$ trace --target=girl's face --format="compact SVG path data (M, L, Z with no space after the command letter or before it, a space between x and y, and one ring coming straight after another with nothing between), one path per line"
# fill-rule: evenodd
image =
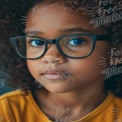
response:
M84 89L95 86L102 88L104 83L104 78L102 74L102 67L100 64L100 58L102 57L106 57L106 51L108 50L109 46L108 42L106 41L100 41L96 43L96 46L94 51L89 57L80 59L75 59L67 58L61 55L58 51L55 44L50 44L46 53L44 56L38 59L34 60L27 60L27 63L29 70L34 78L40 83L48 90L51 92L58 92L62 93L71 91L75 91L80 89ZM94 30L93 29L92 25L90 25L90 21L88 17L84 16L77 12L68 12L63 4L62 4L55 3L46 5L42 4L37 5L28 13L26 25L26 31L27 35L36 36L41 37L47 39L54 39L65 34L88 33L103 35L107 33L101 28Z

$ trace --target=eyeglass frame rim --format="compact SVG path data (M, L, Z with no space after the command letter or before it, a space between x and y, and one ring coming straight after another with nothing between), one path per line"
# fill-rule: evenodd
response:
M93 53L94 49L95 49L96 41L107 41L109 42L111 40L110 35L103 35L89 34L80 33L76 34L68 34L61 36L57 37L59 38L51 39L46 39L41 37L35 36L27 36L29 35L22 36L18 36L12 37L11 36L10 41L18 55L22 58L26 60L35 60L40 58L43 57L48 49L47 48L48 44L53 44L51 43L55 44L60 54L68 58L76 59L80 59L85 58L89 56ZM88 36L92 38L93 39L92 42L92 49L88 55L80 57L74 57L66 55L62 50L59 45L60 40L65 37L70 36L77 36L79 35ZM41 56L40 56L36 58L27 58L22 55L21 54L18 49L16 45L16 41L17 41L16 39L20 37L31 37L35 38L40 39L43 41L44 41L45 47L44 51Z

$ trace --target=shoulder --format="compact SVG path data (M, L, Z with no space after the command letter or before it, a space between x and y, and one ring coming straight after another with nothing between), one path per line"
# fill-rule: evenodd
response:
M113 103L114 110L117 114L118 112L118 116L121 117L121 121L122 119L122 98L121 98L114 96Z
M23 94L25 93L20 90L15 90L17 91L13 91L5 94L1 96L0 97L0 109L7 109L7 106L9 108L11 107L14 108L12 107L16 108L20 108L26 105L24 104L27 104L28 98L28 94Z
M7 93L0 96L0 101L4 99L13 97L18 96L21 94L21 90L20 89L18 90L12 91Z
M121 108L122 108L122 98L121 98L114 96L114 103Z
M15 98L15 100L23 98L23 96L24 96L22 91L19 89L20 90L16 90L5 94L1 96L0 97L0 103L6 100L14 100Z
M7 122L9 121L14 122L16 121L15 117L16 118L15 116L18 116L25 111L27 105L29 105L28 102L30 99L30 97L27 97L32 93L28 90L27 92L28 93L26 93L21 90L15 90L17 91L13 91L5 94L1 96L0 97L0 122Z

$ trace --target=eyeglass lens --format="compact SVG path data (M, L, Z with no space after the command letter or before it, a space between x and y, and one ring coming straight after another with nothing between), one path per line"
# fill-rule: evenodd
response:
M80 57L88 55L91 51L93 47L93 39L89 36L80 35L78 36L68 36L61 38L60 39L57 44L59 45L56 47L60 47L60 48L65 55L72 57ZM19 54L26 58L37 58L41 56L44 52L46 47L46 43L45 40L44 40L40 38L32 37L28 37L28 36L26 37L18 37L16 41L16 46L18 50Z

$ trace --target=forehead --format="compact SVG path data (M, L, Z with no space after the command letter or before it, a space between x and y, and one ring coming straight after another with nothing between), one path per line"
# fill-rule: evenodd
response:
M73 27L75 26L80 27L84 30L87 30L93 32L97 32L98 34L102 32L103 33L107 33L104 31L106 30L102 28L95 30L93 29L93 25L90 24L90 18L87 16L82 15L82 13L78 12L69 12L67 7L63 4L56 3L48 4L40 4L40 3L36 5L29 11L27 18L26 30L31 30L35 31L40 30L40 26L43 31L54 29L57 30L65 28Z

